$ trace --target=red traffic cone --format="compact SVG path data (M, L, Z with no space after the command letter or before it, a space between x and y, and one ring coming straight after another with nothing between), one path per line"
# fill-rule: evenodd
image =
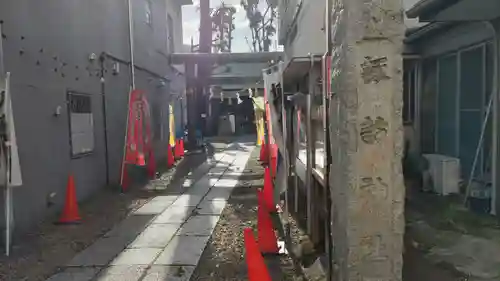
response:
M180 145L180 156L183 157L184 157L185 154L184 149L184 141L182 137L179 141Z
M274 197L273 192L273 184L270 172L270 168L266 166L264 173L264 180L263 197L265 204L266 208L270 211L274 211L275 209Z
M62 224L66 224L79 223L81 219L79 213L78 205L77 201L76 194L74 179L73 175L70 175L68 181L67 186L65 203L63 211L58 223Z
M251 228L245 228L244 231L244 237L246 253L246 261L248 269L248 277L249 281L272 281L268 271L267 267L261 254L258 249L258 246L256 242Z
M175 160L173 155L172 152L172 148L170 144L168 144L167 147L167 167L170 168L174 165Z
M258 243L261 253L266 254L279 254L279 249L276 234L274 230L272 221L270 215L269 210L266 206L262 191L257 190L258 202L258 218L257 222L258 234Z
M154 179L156 176L156 163L154 155L152 150L150 150L148 159L147 168L147 173L149 177L149 178Z

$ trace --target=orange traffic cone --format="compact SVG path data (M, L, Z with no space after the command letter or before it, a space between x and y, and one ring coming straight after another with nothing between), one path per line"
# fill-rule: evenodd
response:
M170 144L168 144L167 147L167 167L170 168L174 165L175 160L173 155L172 152L172 148Z
M184 151L184 141L182 137L179 141L180 145L180 156L183 157L184 157L185 153L184 155L185 152Z
M246 261L248 269L248 277L249 281L272 281L268 271L267 267L261 254L258 249L258 246L256 242L251 228L245 228L244 231L244 240L246 252Z
M70 175L68 180L66 194L65 205L58 223L62 224L66 224L79 223L81 219L79 215L78 203L77 202L75 186L74 179L73 175Z
M273 184L270 172L270 169L271 168L267 167L265 168L264 177L263 200L264 200L266 208L270 211L274 211L275 209L274 199L273 190Z
M257 222L258 234L258 243L261 253L266 254L279 254L279 250L278 245L276 234L274 230L272 221L270 216L269 209L266 207L266 203L263 196L264 196L263 192L257 189L258 203L258 218Z

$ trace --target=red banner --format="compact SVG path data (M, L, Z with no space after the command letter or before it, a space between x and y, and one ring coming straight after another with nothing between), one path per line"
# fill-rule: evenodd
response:
M135 90L130 93L129 111L129 115L127 127L126 147L125 154L125 163L143 166L145 165L145 155L152 156L150 152L152 148L151 139L150 121L147 102L143 91ZM144 135L144 125L147 129Z

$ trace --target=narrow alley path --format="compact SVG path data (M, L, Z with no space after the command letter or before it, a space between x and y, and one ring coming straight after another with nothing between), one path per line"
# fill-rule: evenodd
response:
M175 169L163 172L159 178L146 184L140 184L125 194L119 194L111 188L105 188L80 206L84 223L77 225L57 226L52 223L56 218L51 217L28 234L16 238L12 257L0 257L0 280L11 281L63 281L116 280L124 281L151 280L189 280L208 241L209 244L204 257L215 247L233 246L234 251L244 253L243 243L237 237L225 244L217 245L220 237L230 240L234 238L222 235L220 222L211 241L211 235L223 210L237 210L235 215L243 222L256 219L254 201L251 197L249 203L226 203L235 186L246 186L248 191L248 182L240 184L245 177L245 167L248 163L254 146L254 138L240 138L241 142L232 142L228 140L212 140L207 154L190 155L178 163ZM246 280L244 257L231 255L226 252L223 257L239 269L241 279L226 279L231 280ZM217 265L210 269L204 264L190 280L204 280L214 272L220 271ZM255 155L252 166L259 166ZM235 236L242 235L235 229L231 229ZM224 217L231 213L226 211ZM241 229L246 225L238 225Z
M206 160L208 165L215 163L204 176L195 182L188 175L183 184L185 192L177 194L161 195L155 197L133 213L89 247L82 251L62 267L61 271L50 278L46 281L127 280L135 281L142 280L189 280L217 223L230 195L246 165L253 146L246 146L241 143L233 143L221 152L215 153L212 160Z
M259 153L259 149L255 149L252 153L245 168L239 176L235 174L227 173L222 177L229 178L238 179L238 183L234 190L226 206L210 240L203 254L192 278L191 281L248 281L247 267L245 259L245 251L243 235L244 228L251 227L257 231L257 202L256 189L263 186L263 178L264 170L258 161ZM292 260L288 255L281 255L279 256L267 256L265 257L272 280L279 281L289 281L302 280L300 275L296 273Z

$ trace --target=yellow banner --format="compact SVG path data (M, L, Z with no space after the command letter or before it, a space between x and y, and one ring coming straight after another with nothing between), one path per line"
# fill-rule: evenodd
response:
M169 105L169 117L170 127L169 125L170 133L169 142L171 146L175 146L175 132L176 134L175 128L174 109L173 105Z

